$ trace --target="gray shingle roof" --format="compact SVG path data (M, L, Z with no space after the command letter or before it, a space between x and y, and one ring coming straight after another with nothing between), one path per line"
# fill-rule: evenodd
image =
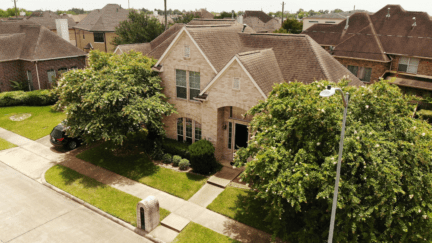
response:
M92 32L114 32L116 26L118 26L120 22L128 19L129 10L122 9L119 5L115 4L107 4L104 8L91 11L83 20L81 20L74 28L86 30Z
M86 56L86 53L81 50L49 30L45 27L31 22L32 21L21 21L17 22L0 22L0 61L19 60L28 60L32 61L50 59L54 59L79 56Z
M34 16L30 16L26 19L30 20L35 23L42 25L51 30L56 29L56 24L55 20L58 19L67 19L68 21L68 28L73 28L76 24L74 20L68 16L67 15L61 16L60 16L53 12L49 11L43 11Z

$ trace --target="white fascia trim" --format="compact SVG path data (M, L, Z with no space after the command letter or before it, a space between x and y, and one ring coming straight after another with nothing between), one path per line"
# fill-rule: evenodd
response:
M158 61L155 65L156 66L160 65L160 64L167 55L174 45L175 45L182 34L184 32L186 32L189 37L204 57L213 70L216 74L218 73L207 57L187 30L186 27L183 27L169 46Z
M207 86L200 94L201 95L202 95L215 83L218 78L222 76L222 75L231 65L234 61L237 61L249 78L255 86L259 92L260 92L264 99L267 99L267 97L258 85L251 75L244 66L238 58L237 56L234 56L231 60L217 75Z

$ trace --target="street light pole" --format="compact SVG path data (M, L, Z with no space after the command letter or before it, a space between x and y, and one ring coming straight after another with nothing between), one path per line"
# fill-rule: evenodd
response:
M333 200L331 216L330 228L329 231L328 243L332 243L333 237L335 218L335 217L337 206L338 191L340 176L341 162L343 149L345 129L346 120L348 104L349 100L349 93L347 92L345 98L341 89L339 88L330 88L332 87L328 85L327 90L322 91L319 96L327 97L332 96L337 91L341 93L343 101L344 107L343 121L340 142L339 147L339 151L337 167L337 173L336 177L334 193Z

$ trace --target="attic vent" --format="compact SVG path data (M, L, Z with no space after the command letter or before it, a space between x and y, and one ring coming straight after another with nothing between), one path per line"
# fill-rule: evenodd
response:
M346 29L344 30L348 29L349 25L349 16L347 16L346 25L344 29Z
M390 18L390 8L388 8L388 14L387 12L386 18Z
M414 28L416 25L416 18L414 16L413 19L414 23L412 25Z

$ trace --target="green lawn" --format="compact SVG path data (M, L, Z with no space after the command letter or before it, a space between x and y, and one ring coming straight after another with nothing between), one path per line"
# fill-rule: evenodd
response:
M228 243L239 242L228 237L213 231L196 223L190 222L181 232L174 240L173 243L187 243L191 242L196 243Z
M4 107L0 108L0 126L3 128L23 136L33 140L35 140L50 134L51 130L59 123L67 117L64 113L60 112L53 111L50 106L16 106L14 107ZM13 121L9 119L12 115L22 114L25 113L30 113L32 116L22 121Z
M143 199L141 199L106 185L66 167L60 165L56 165L48 170L45 175L45 178L47 182L77 197L98 208L135 226L136 226L136 204ZM160 222L171 213L167 210L160 208Z
M144 153L135 153L131 155L121 156L115 156L106 144L101 145L88 150L76 156L81 159L131 179L187 200L193 196L206 182L207 178L203 176L188 173L178 172L155 165Z
M1 138L0 139L0 150L3 150L11 148L16 147L16 145L9 142Z
M207 208L245 224L268 233L272 233L268 226L268 223L263 220L267 215L262 209L262 204L259 200L255 200L253 196L253 192L247 190L231 187L227 187Z

